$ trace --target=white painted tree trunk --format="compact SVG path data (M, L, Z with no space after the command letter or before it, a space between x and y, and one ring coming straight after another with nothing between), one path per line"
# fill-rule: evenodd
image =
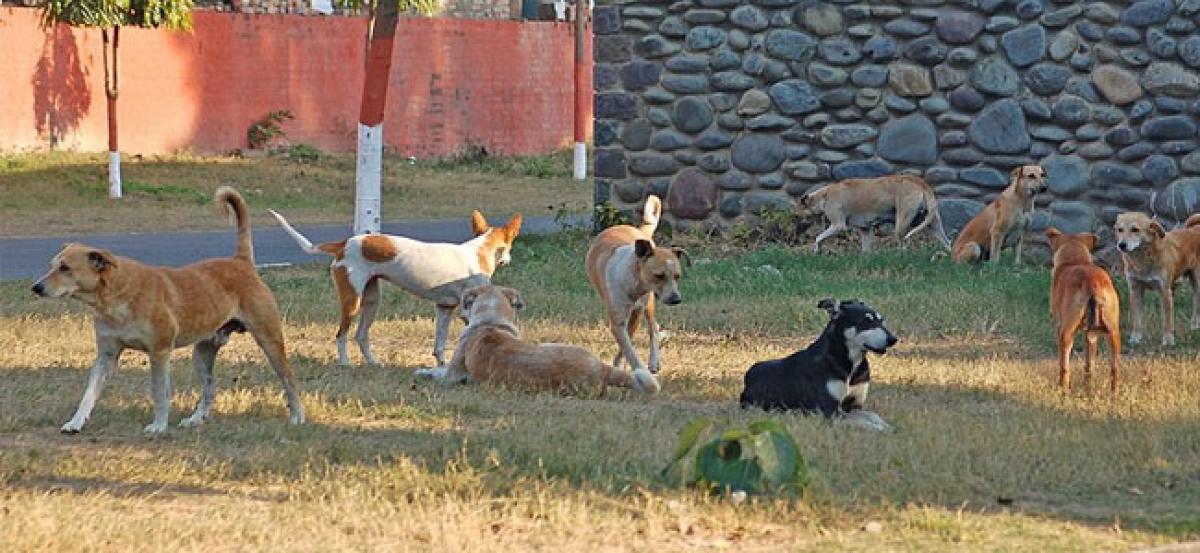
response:
M574 149L574 180L585 180L587 176L587 153L586 144L582 142L576 142Z
M110 151L109 156L108 173L109 197L113 199L118 199L122 198L122 185L120 169L121 165L120 154L116 151Z
M357 163L356 170L356 206L354 222L354 234L381 232L381 190L383 131L383 122L374 126L358 125Z

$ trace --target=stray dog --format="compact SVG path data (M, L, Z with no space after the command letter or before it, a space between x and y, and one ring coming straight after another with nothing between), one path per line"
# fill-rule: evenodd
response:
M884 326L884 318L868 305L856 300L837 302L833 299L823 299L817 305L831 315L828 324L815 342L785 358L755 363L745 375L740 401L742 408L757 407L767 410L798 410L811 414L819 412L827 417L848 417L853 422L875 430L885 430L890 427L876 414L862 410L869 389L870 375L866 351L882 354L900 340Z
M467 289L489 283L494 270L511 262L511 250L522 223L522 216L517 212L504 227L491 227L479 211L472 212L472 228L475 238L461 244L427 243L399 236L376 234L359 235L340 241L314 245L296 230L278 212L270 211L305 253L333 255L331 274L339 297L340 321L336 337L340 365L350 365L346 338L354 317L362 310L355 338L365 362L369 364L379 364L370 347L369 334L381 299L380 279L388 281L421 298L434 302L436 306L435 343L433 354L439 366L445 365L444 353L451 318L462 294Z
M207 420L214 398L213 362L219 350L234 332L250 332L283 384L293 425L305 422L296 380L288 364L278 308L274 296L255 271L247 205L233 188L220 187L215 196L217 202L226 204L236 216L238 236L236 251L232 258L210 259L180 268L155 267L80 244L68 244L51 260L50 271L32 286L33 293L45 297L72 297L91 307L98 351L82 398L74 416L60 429L65 433L78 433L91 414L108 374L118 366L121 353L128 348L149 354L154 408L154 420L144 431L157 434L167 430L171 396L169 357L173 349L193 344L193 365L202 385L201 397L194 413L179 426L195 426Z
M611 364L619 370L623 358L628 361L634 372L648 368L640 362L630 337L637 331L640 318L644 316L650 340L648 369L653 375L660 369L660 330L655 319L655 296L659 297L668 305L677 305L683 301L677 283L682 277L681 257L690 263L690 258L682 248L664 248L656 246L652 237L661 216L662 204L657 196L647 196L643 210L643 223L638 227L619 225L607 228L594 239L586 255L586 268L590 282L605 305L608 325L620 349Z
M1163 331L1162 344L1166 346L1175 345L1173 284L1183 275L1188 275L1193 293L1192 331L1200 329L1200 214L1191 215L1186 221L1184 228L1166 232L1162 225L1142 213L1128 212L1119 215L1114 226L1118 245L1124 264L1125 275L1129 286L1133 328L1129 338L1131 344L1142 343L1144 335L1144 299L1147 289L1153 288L1160 294Z
M487 382L524 388L594 390L603 393L608 385L630 388L646 393L655 393L660 389L656 378L645 369L629 374L612 368L581 347L561 344L534 344L522 340L516 325L516 312L525 306L521 296L515 289L487 285L467 290L461 301L461 312L469 324L460 335L458 344L449 366L417 370L417 376L431 376L443 383Z
M1059 356L1059 384L1064 390L1070 388L1070 374L1069 363L1075 336L1081 330L1085 332L1085 381L1090 385L1091 374L1097 353L1097 340L1101 334L1106 334L1111 352L1111 391L1116 392L1119 382L1120 337L1119 328L1119 299L1109 274L1103 269L1093 263L1091 254L1097 238L1091 233L1064 234L1054 228L1047 228L1045 234L1049 237L1053 256L1053 268L1050 301L1051 312L1057 324L1057 341Z
M934 232L946 248L950 248L950 241L943 228L936 196L924 179L915 175L900 174L867 179L849 179L828 185L808 193L801 198L798 214L803 217L823 214L829 221L829 226L817 236L813 248L817 253L822 241L850 227L865 229L861 234L863 251L871 251L874 235L873 226L894 214L894 235L897 241L906 240L932 224Z
M1036 194L1046 191L1045 172L1040 166L1028 165L1012 169L1010 184L999 196L964 226L956 238L951 249L952 260L957 263L968 263L990 259L995 263L999 263L1001 249L1015 237L1016 264L1020 262L1026 226L1033 211Z

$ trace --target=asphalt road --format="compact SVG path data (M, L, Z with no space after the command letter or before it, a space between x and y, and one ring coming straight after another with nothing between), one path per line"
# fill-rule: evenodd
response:
M49 260L68 242L79 242L110 250L119 255L156 265L180 266L207 258L230 256L235 248L235 229L213 231L171 232L147 234L91 235L0 239L0 280L34 279L47 270ZM256 263L261 267L329 261L322 256L311 256L301 251L290 237L278 226L252 228ZM471 238L469 218L459 219L404 221L384 223L383 232L431 242L461 242ZM350 225L326 225L322 226L297 226L298 230L315 243L342 239L350 235ZM546 234L561 230L562 226L549 216L524 217L521 234ZM566 224L578 226L584 223L583 216L569 219ZM496 221L507 221L506 216Z

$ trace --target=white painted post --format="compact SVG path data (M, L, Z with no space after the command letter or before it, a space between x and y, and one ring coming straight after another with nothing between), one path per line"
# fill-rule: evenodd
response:
M120 153L115 151L109 151L108 179L109 187L109 197L113 199L120 199L122 196L122 186L120 170Z
M354 234L381 232L381 190L383 131L383 122L373 126L358 124L358 139L356 173L356 206L354 222Z

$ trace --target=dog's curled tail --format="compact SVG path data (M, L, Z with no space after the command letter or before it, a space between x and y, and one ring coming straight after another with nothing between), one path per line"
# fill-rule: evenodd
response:
M341 253L347 241L333 242L315 245L309 240L290 225L284 217L279 213L273 210L267 210L273 215L283 228L288 235L292 238L303 251L311 255L326 254L340 258Z
M237 245L234 257L254 263L253 249L247 205L244 200L234 188L226 186L222 186L217 189L214 197L217 204L222 204L234 214L237 225Z
M1200 227L1200 213L1191 215L1187 218L1184 224L1184 228Z
M606 384L610 386L629 388L642 393L651 394L655 394L659 392L661 388L659 383L656 377L646 369L638 369L630 373L617 369L604 362Z
M651 238L656 230L661 217L662 209L662 203L660 198L654 195L648 195L644 203L642 223L639 227L642 233Z

